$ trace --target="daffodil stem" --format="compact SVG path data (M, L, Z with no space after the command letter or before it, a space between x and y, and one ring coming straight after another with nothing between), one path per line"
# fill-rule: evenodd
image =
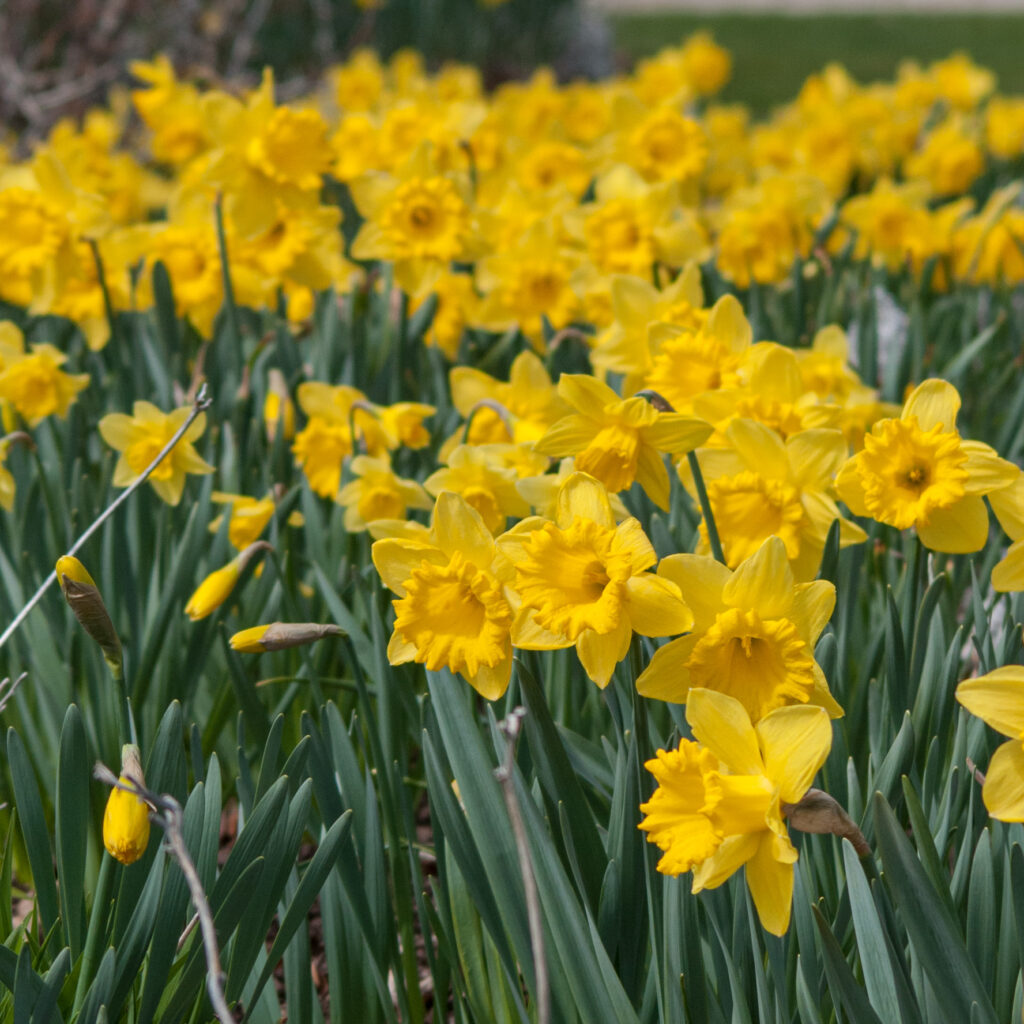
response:
M208 408L211 402L206 395L206 387L204 383L197 394L189 415L174 435L140 476L115 499L93 522L65 554L69 556L75 555L102 525L147 479L178 443L201 412ZM37 590L0 636L0 649L42 598L47 590L57 579L56 571L51 571L44 579Z
M217 239L221 265L224 294L224 304L233 345L237 359L237 365L241 366L244 362L242 350L242 337L237 305L236 305L231 277L223 212L223 196L218 193L214 206Z
M85 945L74 999L72 1015L76 1015L83 1002L93 975L93 969L102 939L105 934L111 885L116 861L104 851L98 875L95 894L91 910Z
M705 525L712 554L715 559L724 564L725 559L706 488L696 451L689 451L687 456Z

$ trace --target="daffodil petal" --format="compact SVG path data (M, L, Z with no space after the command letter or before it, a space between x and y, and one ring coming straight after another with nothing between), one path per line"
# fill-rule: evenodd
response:
M777 433L765 425L751 419L735 419L726 430L726 436L739 453L748 468L767 478L786 480L791 473L784 443Z
M946 432L955 430L956 419L961 403L960 396L954 387L946 381L936 378L932 378L921 383L906 400L900 418L906 421L916 417L919 427L925 432L938 424Z
M848 448L846 439L840 431L828 429L813 429L799 432L786 440L785 447L794 480L803 488L822 490L829 486L847 458Z
M475 675L466 677L467 681L484 698L492 701L500 699L507 690L511 676L512 658L510 656L493 667L481 666Z
M690 690L690 676L686 664L699 638L690 634L672 641L656 650L649 664L636 680L637 691L641 696L673 703L685 703Z
M785 544L779 537L774 535L767 538L753 555L738 566L722 590L722 600L727 606L756 610L763 619L786 618L793 596L794 578L787 558Z
M972 714L980 718L999 733L1014 739L1024 738L1024 666L1012 665L999 668L985 675L961 682L955 692L956 699Z
M551 426L536 444L535 449L538 453L560 458L582 452L594 438L596 431L593 421L581 415L573 414L559 420Z
M795 803L803 797L828 755L832 741L832 724L824 708L806 705L777 708L761 719L754 728L763 752L766 775L778 785L781 799L788 803Z
M764 775L765 769L756 734L744 707L738 700L720 692L704 688L692 688L688 697L686 716L695 738L720 759L734 775Z
M444 492L438 496L434 511L433 526L438 546L449 557L456 552L460 552L466 560L482 568L488 568L493 561L495 550L493 538L478 512L474 509L460 496L452 492Z
M628 650L632 633L628 621L624 620L608 634L599 634L591 629L585 630L580 636L576 645L577 653L584 668L590 678L602 689L607 686L615 667L625 656Z
M704 632L714 623L717 616L726 607L722 596L725 587L731 579L732 571L710 556L684 553L663 558L658 565L657 573L675 583L679 588L694 615L694 630Z
M663 457L656 449L646 445L641 445L637 454L636 480L654 504L667 511L669 507L670 493L670 483Z
M615 524L606 489L599 481L584 473L576 472L569 476L559 490L556 505L556 519L560 529L567 529L577 517L591 520L603 526L613 527Z
M932 511L928 524L919 524L917 528L918 537L925 546L932 550L948 553L970 553L980 550L988 540L989 520L983 498L973 495L967 495L950 507Z
M857 456L854 456L843 465L838 474L834 484L837 495L848 507L853 514L861 516L869 515Z
M813 645L830 619L836 605L836 588L831 582L821 580L796 585L791 606L788 611L787 616L797 627L803 639Z
M1003 821L1014 822L1024 821L1024 745L1018 740L1002 744L993 754L989 763L982 792L983 800L991 816Z
M683 633L692 628L693 616L682 597L678 587L667 579L650 574L633 576L627 583L629 615L633 630L644 636L653 637L672 636Z
M1013 541L1024 539L1024 474L1019 474L1008 487L993 491L987 496L1000 525Z
M991 586L998 592L1018 592L1024 590L1024 539L1011 545L1003 559L994 566L991 575Z
M371 556L375 567L386 587L393 592L402 596L406 595L403 584L412 576L413 570L417 568L425 561L442 566L447 560L443 553L432 545L395 538L386 538L373 543L371 550Z
M621 401L618 395L606 384L587 374L562 374L558 380L558 395L588 418L600 421L606 406Z
M1000 457L990 446L977 441L963 440L960 449L967 454L968 459L964 468L968 474L968 478L964 483L966 494L981 495L1005 488L1014 483L1022 475L1018 466Z
M792 863L779 862L774 855L776 842L779 838L772 833L763 833L756 853L745 864L747 883L762 925L771 935L782 936L787 931L790 919L794 884L794 869Z
M726 837L714 854L693 869L692 892L696 893L706 889L712 889L719 886L756 855L761 841L761 833L746 833Z

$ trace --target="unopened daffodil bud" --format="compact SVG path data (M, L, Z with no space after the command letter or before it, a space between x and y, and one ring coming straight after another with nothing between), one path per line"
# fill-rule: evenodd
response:
M229 597L246 565L260 551L271 550L271 545L264 541L258 541L246 547L238 556L225 566L209 574L198 586L186 605L185 612L194 622L211 615Z
M72 556L63 556L56 562L56 574L63 594L76 617L88 634L99 644L106 662L115 677L119 677L122 669L122 652L120 640L94 580L79 560Z
M272 443L280 426L283 436L287 440L291 440L295 432L295 407L289 393L285 379L279 370L272 369L268 376L268 388L263 409L264 422L268 439Z
M234 650L246 653L257 653L280 650L311 643L330 635L346 635L338 625L311 623L285 623L277 622L267 625L261 625L240 631L230 638L230 645Z
M104 813L103 826L104 845L109 854L122 864L129 865L140 859L145 852L149 841L150 826L148 805L134 793L116 787L111 790ZM120 782L144 786L139 749L133 744L126 744L122 749L122 764Z

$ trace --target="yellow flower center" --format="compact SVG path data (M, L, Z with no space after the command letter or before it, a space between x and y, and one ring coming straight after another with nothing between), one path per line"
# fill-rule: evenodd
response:
M755 722L775 708L794 702L804 703L808 700L814 684L814 660L810 647L799 635L795 625L787 619L763 620L754 610L728 609L717 616L715 621L694 647L686 664L693 686L715 689L739 700Z
M654 359L646 384L664 397L678 412L691 411L693 398L707 391L720 389L726 382L732 383L738 359L715 339L699 332L689 332L665 342Z
M767 479L752 471L745 471L732 477L722 477L708 482L708 494L712 511L727 563L732 568L754 554L768 537L775 535L783 540L788 558L793 559L799 555L801 543L800 533L805 521L805 514L798 490L783 481ZM706 526L702 521L700 531L706 540Z
M648 274L655 257L653 237L649 226L643 221L635 203L625 199L614 199L604 204L592 213L585 223L585 232L591 257L601 270L608 272L640 273Z
M4 226L3 237L0 241L0 270L5 274L22 275L44 266L56 253L68 235L67 225L59 210L36 192L20 188L11 188L0 193L0 221Z
M663 180L692 177L700 172L706 160L707 148L702 132L696 123L669 109L662 109L646 119L632 135L629 147L636 165L643 175L650 180Z
M392 244L397 258L428 257L447 261L459 258L463 254L464 238L468 231L468 210L453 183L444 178L436 177L428 179L414 179L400 185L383 216L382 227Z
M576 457L576 469L594 477L604 484L609 492L615 493L630 487L635 479L641 440L638 431L623 424L615 423L601 429L583 452Z
M933 511L948 508L965 496L967 454L962 451L959 434L954 431L945 431L939 423L923 432L915 420L887 419L878 424L864 439L864 448L858 459L866 506L872 518L902 530L917 524L927 525Z
M332 161L332 153L328 142L326 126L321 116L313 111L294 111L287 108L278 108L259 134L249 142L247 153L250 164L278 184L293 185L306 190L319 189L322 173L328 169Z
M406 508L401 495L393 485L386 482L381 482L365 486L358 500L357 508L360 516L367 523L380 519L404 519Z
M312 417L303 431L296 435L292 449L314 492L322 497L333 498L339 489L343 459L352 452L351 435L347 425L331 422L319 417Z
M396 612L395 631L418 649L415 659L433 672L446 665L451 671L473 676L483 667L494 667L509 655L512 613L497 580L455 552L447 565L439 566L424 561L404 583L405 597L394 602Z
M143 426L137 428L137 436L124 451L124 457L134 474L140 475L153 461L170 439L173 433ZM174 459L166 458L150 473L150 479L161 480L169 480L175 475Z
M531 533L523 562L516 566L517 589L527 607L534 610L534 618L538 624L575 642L584 630L591 629L600 634L607 634L619 625L626 592L626 581L633 575L630 554L622 548L616 531L588 519L576 518L566 531L549 522Z

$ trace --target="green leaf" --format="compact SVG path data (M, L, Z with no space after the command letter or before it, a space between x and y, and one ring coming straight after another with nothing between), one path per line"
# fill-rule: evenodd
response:
M877 793L874 798L876 838L884 869L886 884L899 910L910 940L937 997L950 1014L965 1019L970 1019L972 1004L977 1004L983 1012L982 1020L989 1024L997 1024L990 997L984 987L963 943L958 926L935 891L902 828L882 796Z
M114 948L108 948L101 962L83 1003L76 1024L100 1024L101 1020L107 1019L104 1011L109 1001L116 971L116 954Z
M48 935L58 919L58 901L53 869L53 854L39 796L36 780L20 737L10 728L7 735L7 753L19 823L29 859L43 933Z
M76 704L72 704L67 709L60 741L55 812L56 826L57 870L61 908L66 937L75 960L84 950L86 923L84 893L90 800L89 799L90 764L81 715ZM107 908L94 907L92 913L107 913Z
M814 905L813 912L820 939L820 947L829 988L834 1000L841 1005L851 1024L884 1024L875 1013L864 989L858 985L835 937L818 907Z
M347 811L334 822L321 842L305 871L297 889L282 917L266 963L258 978L252 997L254 1001L270 977L298 927L306 920L309 910L324 884L335 862L352 824L352 811Z
M887 950L887 939L861 864L851 844L845 838L841 844L858 951L869 1001L883 1021L896 1021L902 1018L893 970Z

